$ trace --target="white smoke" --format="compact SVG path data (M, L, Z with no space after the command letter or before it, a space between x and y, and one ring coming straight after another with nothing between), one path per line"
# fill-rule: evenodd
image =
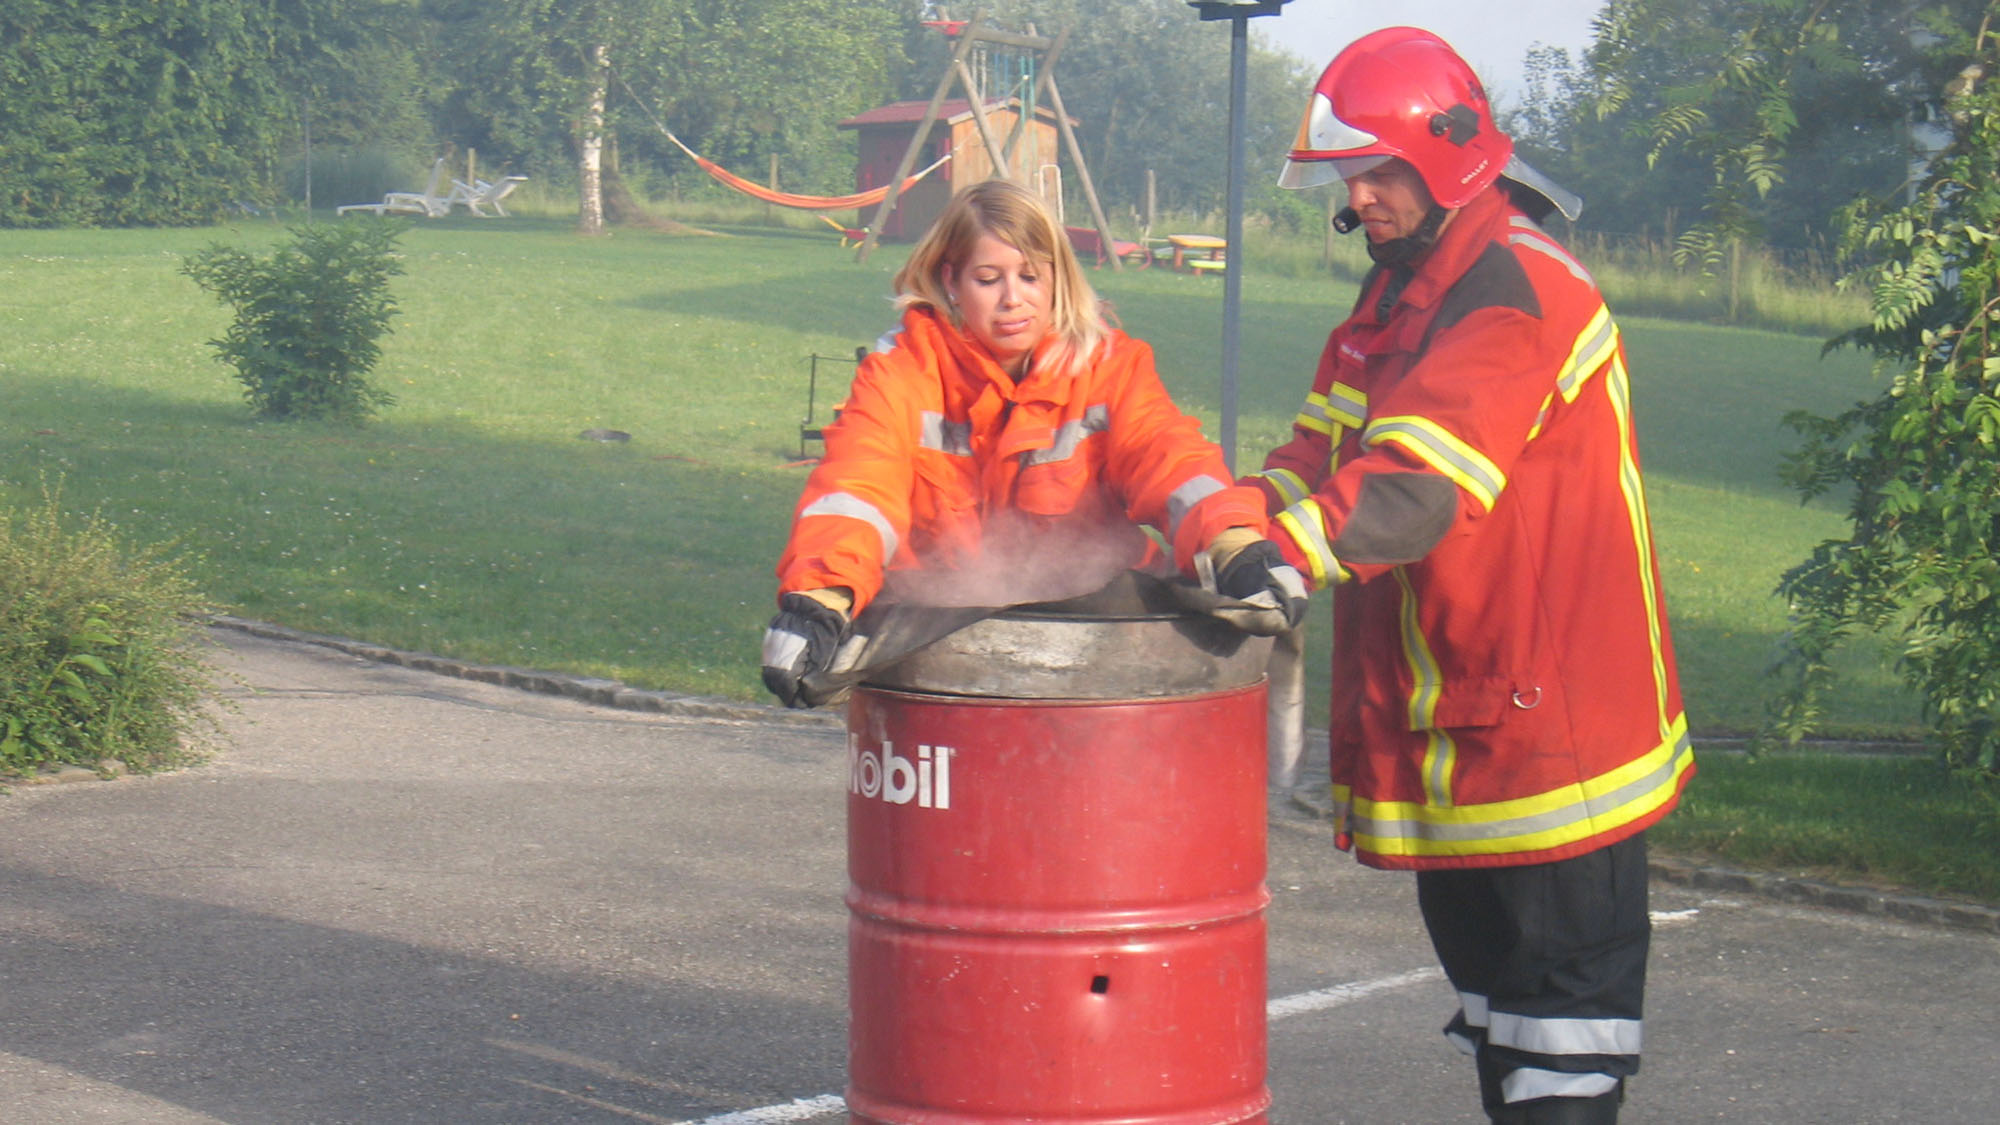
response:
M942 607L1000 607L1065 600L1093 593L1142 560L1146 546L1146 534L1132 523L1090 524L1031 516L1010 510L993 517L984 527L980 554L952 565L931 564L917 570L894 572L889 581L894 597L905 603Z

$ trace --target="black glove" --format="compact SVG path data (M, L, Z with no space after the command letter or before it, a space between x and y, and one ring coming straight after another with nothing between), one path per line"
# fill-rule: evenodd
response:
M788 707L799 708L810 706L802 697L802 679L810 673L827 671L847 630L848 620L846 615L804 594L785 594L780 602L781 610L772 620L764 637L762 648L762 676L765 686Z
M1295 628L1305 619L1309 605L1307 588L1298 570L1285 561L1277 546L1267 539L1244 546L1216 575L1217 591L1224 595L1242 601L1258 600L1260 595L1268 594L1270 604L1281 613L1286 629Z

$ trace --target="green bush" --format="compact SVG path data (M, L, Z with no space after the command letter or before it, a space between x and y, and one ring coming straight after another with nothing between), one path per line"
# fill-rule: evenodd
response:
M213 692L213 680L196 651L197 621L210 610L176 563L158 549L126 550L105 524L94 518L66 531L55 493L46 491L43 505L24 514L0 507L0 775L27 773L41 766L67 763L93 766L111 759L143 772L179 765L197 756L201 728L213 718L203 705Z
M223 338L210 341L224 361L235 367L249 403L259 416L278 419L320 419L358 424L395 400L391 394L371 385L366 378L381 353L377 342L398 310L387 282L404 271L394 248L402 227L399 221L363 218L291 228L292 238L263 258L218 243L184 260L182 271L236 309L236 318Z

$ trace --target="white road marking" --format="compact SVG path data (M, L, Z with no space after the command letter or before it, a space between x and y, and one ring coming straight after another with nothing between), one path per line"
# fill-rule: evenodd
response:
M768 1125L772 1123L800 1121L844 1111L845 1105L842 1096L829 1094L807 1099L798 1099L788 1103L713 1116L696 1122L681 1123L681 1125Z
M1376 993L1444 978L1442 970L1434 966L1372 980L1353 982L1271 1000L1267 1005L1267 1018L1273 1020L1344 1005Z
M1671 925L1694 920L1699 913L1698 907L1683 910L1671 911L1652 911L1650 917L1654 926Z
M1298 1014L1341 1006L1377 993L1444 978L1442 971L1434 966L1372 980L1353 982L1271 1000L1267 1005L1267 1019L1275 1020ZM800 1121L844 1111L845 1103L840 1095L823 1095L818 1097L710 1117L676 1125L766 1125L770 1123Z

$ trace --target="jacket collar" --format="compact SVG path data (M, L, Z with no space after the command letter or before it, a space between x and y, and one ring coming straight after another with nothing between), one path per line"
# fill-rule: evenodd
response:
M913 306L904 313L905 329L935 341L935 347L950 358L969 395L976 398L983 387L990 387L1004 399L1016 401L1043 400L1063 402L1068 395L1059 390L1059 384L1070 383L1047 375L1042 360L1053 341L1045 339L1031 356L1027 375L1018 385L985 347L952 323L948 316L930 306Z
M1493 239L1497 228L1504 228L1511 207L1498 189L1490 188L1481 192L1461 208L1440 235L1434 247L1414 264L1414 272L1399 300L1418 308L1430 308L1465 273Z

